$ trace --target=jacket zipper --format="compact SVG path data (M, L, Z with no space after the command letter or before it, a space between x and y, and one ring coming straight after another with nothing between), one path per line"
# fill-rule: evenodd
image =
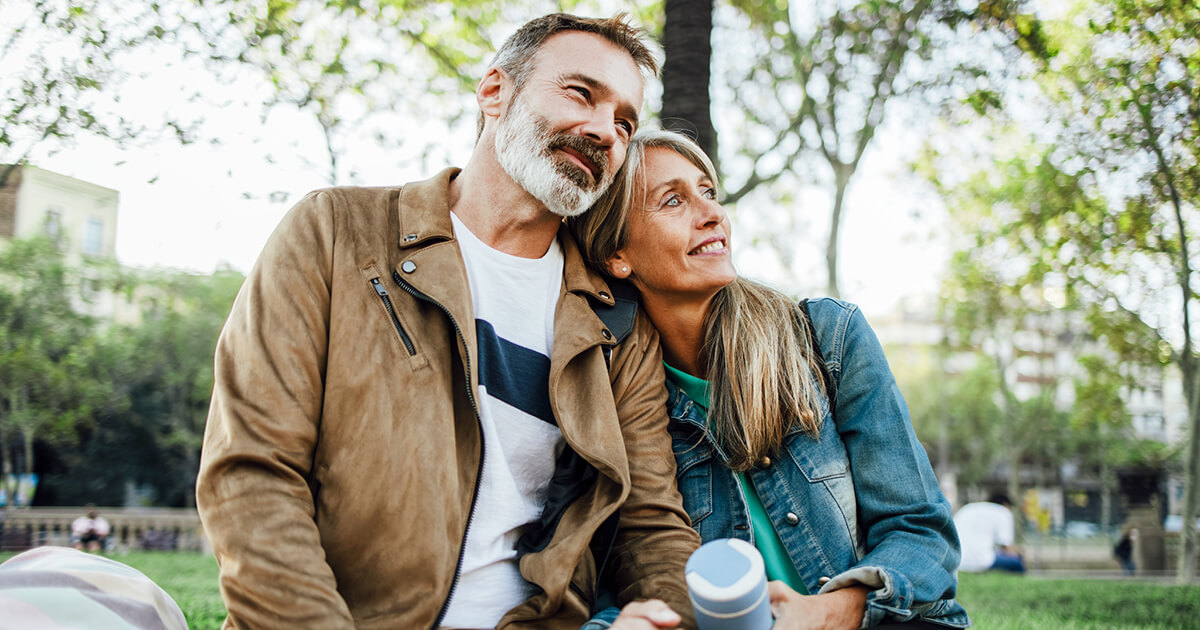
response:
M482 477L485 452L480 411L471 386L471 368L469 348L460 327L450 311L440 303L403 281L399 273L393 270L392 277L396 284L410 294L439 308L451 322L464 349L464 369L466 380L468 397L478 425L480 429L480 457L467 520L452 582L446 598L430 630L436 630L445 616L454 594L463 564L466 540L474 515L480 482Z
M411 339L403 328L395 311L389 295L384 287L378 278L372 278L371 283L382 302L386 312L394 326L410 356L416 356L415 347Z

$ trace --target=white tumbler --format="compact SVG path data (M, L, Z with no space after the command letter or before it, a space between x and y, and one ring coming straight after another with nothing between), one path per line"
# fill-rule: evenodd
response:
M686 566L686 579L699 630L767 630L773 626L763 558L757 549L749 543L739 539L726 538L709 541L691 555Z

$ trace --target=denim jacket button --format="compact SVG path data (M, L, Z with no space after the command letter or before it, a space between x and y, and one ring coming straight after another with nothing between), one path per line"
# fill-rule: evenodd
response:
M798 515L793 512L786 513L785 519L788 524L794 526L798 524L799 520Z
M758 463L759 467L764 469L770 467L771 463L771 458L767 456L763 456Z

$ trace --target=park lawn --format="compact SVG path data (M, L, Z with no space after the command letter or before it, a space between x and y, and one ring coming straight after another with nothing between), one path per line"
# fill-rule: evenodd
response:
M1178 586L1134 580L1097 580L1059 579L1001 574L961 574L959 598L974 622L974 627L983 630L1174 630L1200 627L1200 585ZM218 630L225 615L217 585L217 566L212 556L185 552L133 552L112 557L141 571L165 589L183 609L192 630ZM0 562L15 554L0 554Z
M1085 629L1158 630L1200 629L1200 585L1182 586L1135 580L1086 580L990 573L985 574L960 574L959 599L977 628L984 630L1081 630Z

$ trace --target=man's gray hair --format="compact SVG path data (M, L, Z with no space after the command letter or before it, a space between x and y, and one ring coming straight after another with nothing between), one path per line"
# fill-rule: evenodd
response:
M488 68L497 67L505 71L514 82L514 94L518 94L534 68L534 56L547 39L560 32L575 31L597 34L628 52L637 65L652 76L658 75L658 64L646 41L648 37L644 29L631 24L627 14L620 13L610 18L586 18L563 13L556 13L543 16L526 23L507 39L497 52ZM482 134L484 118L480 113L477 133Z

